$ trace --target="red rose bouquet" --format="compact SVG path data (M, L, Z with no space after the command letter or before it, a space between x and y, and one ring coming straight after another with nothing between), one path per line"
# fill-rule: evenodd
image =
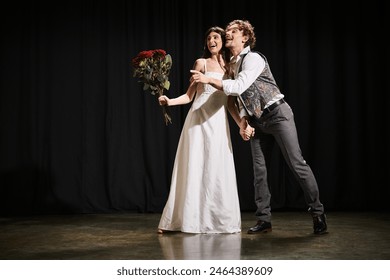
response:
M140 79L138 81L143 83L143 90L148 90L154 95L158 97L164 94L164 89L169 90L170 84L168 78L169 74L172 64L172 60L170 55L165 52L167 51L160 49L141 51L137 56L132 59L132 65L134 70L133 77L137 77ZM171 123L171 118L168 112L166 106L162 106L163 114L166 126Z

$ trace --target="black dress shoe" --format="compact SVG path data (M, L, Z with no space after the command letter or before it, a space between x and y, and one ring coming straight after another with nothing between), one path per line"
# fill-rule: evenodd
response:
M272 230L272 226L270 222L266 222L259 220L255 226L250 228L247 233L249 234L253 234L262 233L271 232Z
M326 218L325 214L320 214L322 215L314 216L313 217L313 224L314 234L323 234L327 233L327 227Z

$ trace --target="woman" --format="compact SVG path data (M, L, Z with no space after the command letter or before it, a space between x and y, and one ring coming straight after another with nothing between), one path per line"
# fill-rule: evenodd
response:
M190 103L195 95L194 101L187 115L178 144L172 176L169 196L161 217L158 228L159 233L170 231L179 231L189 233L237 233L241 231L241 219L233 155L227 111L228 97L222 92L209 85L191 83L186 93L176 98L171 99L164 95L159 98L160 105L174 106ZM229 54L225 48L224 30L219 27L211 27L205 34L205 44L203 57L196 60L194 69L202 72L206 75L221 79L227 77L228 69L226 62ZM237 113L229 108L236 123L240 119ZM229 102L232 107L234 102Z

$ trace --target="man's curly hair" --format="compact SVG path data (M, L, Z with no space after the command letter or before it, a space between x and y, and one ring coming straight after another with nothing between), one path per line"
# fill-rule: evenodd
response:
M227 30L231 25L237 24L240 31L243 31L243 35L248 37L248 41L244 44L245 47L250 46L251 50L252 49L255 47L256 41L256 37L254 32L254 28L248 20L232 20L226 27Z

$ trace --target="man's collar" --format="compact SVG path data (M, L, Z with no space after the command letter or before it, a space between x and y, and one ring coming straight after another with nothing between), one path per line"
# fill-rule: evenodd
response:
M245 47L240 53L239 56L242 56L246 54L251 51L250 46Z
M241 59L243 55L248 54L246 53L250 52L250 46L248 46L244 48L236 58L234 57L232 57L231 61L229 62L233 64L235 63Z

